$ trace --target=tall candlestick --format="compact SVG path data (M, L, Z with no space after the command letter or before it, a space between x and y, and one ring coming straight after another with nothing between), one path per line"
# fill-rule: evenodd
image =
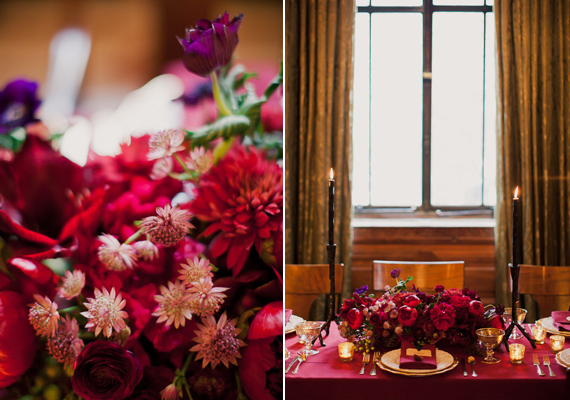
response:
M512 206L513 220L512 245L512 265L516 267L519 265L519 261L518 257L519 253L519 237L518 233L519 229L519 206L518 189L517 185L515 192Z
M335 186L334 173L332 167L330 171L329 188L329 243L330 245L334 244L334 190Z

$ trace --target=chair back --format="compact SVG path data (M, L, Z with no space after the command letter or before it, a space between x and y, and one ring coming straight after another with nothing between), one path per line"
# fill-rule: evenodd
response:
M309 314L312 304L318 295L330 293L329 264L285 264L285 308L293 310L293 314L305 319L309 319ZM335 294L341 293L344 264L336 264L335 269Z
M400 278L405 280L409 275L413 277L411 283L421 290L429 294L435 294L434 289L436 285L442 285L447 289L455 288L461 290L464 286L464 261L424 262L384 261L374 260L373 263L373 289L376 291L384 290L385 285L394 286L396 280L391 277L391 271L395 269L401 269Z
M520 264L519 287L519 293L530 294L538 302L540 310L540 317L546 317L550 316L552 311L568 310L570 303L570 266L544 266ZM511 280L511 292L512 290L512 278Z

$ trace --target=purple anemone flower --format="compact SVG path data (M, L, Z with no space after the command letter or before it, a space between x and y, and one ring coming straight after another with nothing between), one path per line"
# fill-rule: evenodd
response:
M368 285L366 285L362 287L356 289L355 292L356 294L360 294L365 293L368 289Z
M191 72L202 77L206 77L214 71L227 65L231 60L233 52L237 46L238 40L237 32L240 26L243 14L238 15L230 21L226 11L222 16L218 16L213 22L203 19L199 20L194 28L186 29L186 34L184 38L177 38L184 49L183 61L186 68Z
M0 91L0 134L4 134L35 120L34 115L35 111L39 107L40 101L37 97L38 84L36 82L19 79L11 82L7 84L4 90Z
M401 270L402 269L393 269L390 274L392 278L396 279L400 276Z

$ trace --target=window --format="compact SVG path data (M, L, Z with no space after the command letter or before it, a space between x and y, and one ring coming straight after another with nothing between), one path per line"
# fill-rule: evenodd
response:
M353 203L358 209L423 211L488 210L495 204L495 112L494 16L492 12L492 0L474 0L357 0L353 128Z

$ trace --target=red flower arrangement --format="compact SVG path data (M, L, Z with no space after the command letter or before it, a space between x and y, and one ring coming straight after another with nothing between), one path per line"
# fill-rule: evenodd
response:
M459 344L465 346L474 345L477 340L475 331L480 328L502 324L502 320L493 308L486 312L476 292L468 289L446 289L439 284L435 289L436 295L429 295L412 286L410 291L406 290L406 285L412 278L405 280L398 280L400 271L396 270L391 274L396 280L395 287L387 287L383 295L366 294L368 287L360 288L353 294L353 298L345 300L339 314L341 320L340 331L342 336L356 342L360 349L366 351L372 347L378 348L382 347L393 348L398 346L402 340L413 341L418 348L425 344L432 344L444 340L451 344Z
M102 399L167 398L221 399L232 398L282 398L282 264L283 204L282 170L275 158L276 141L266 147L260 135L261 106L279 86L281 74L259 98L253 93L236 93L253 74L232 74L228 64L236 44L241 15L230 21L227 14L215 20L212 30L199 21L199 32L190 31L186 56L201 49L214 56L226 39L233 44L221 60L214 57L212 83L218 107L219 119L195 132L171 129L132 139L115 158L92 154L83 168L63 157L47 139L35 136L29 128L21 139L31 120L16 121L17 134L9 128L0 144L11 157L0 157L0 398L18 398L33 391L32 398L50 398L43 389L58 387L66 398ZM19 97L11 104L0 104L7 110L23 106ZM34 112L37 102L31 102L28 108Z

